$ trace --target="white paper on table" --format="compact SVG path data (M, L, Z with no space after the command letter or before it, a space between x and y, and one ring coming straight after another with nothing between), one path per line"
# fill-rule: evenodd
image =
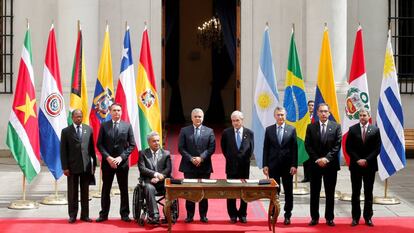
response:
M183 183L198 183L198 179L183 179Z
M243 182L239 179L227 179L227 183L236 184L240 184Z
M204 183L215 183L218 181L215 179L201 179L201 182Z
M259 179L246 179L246 183L251 184L258 184L259 183Z

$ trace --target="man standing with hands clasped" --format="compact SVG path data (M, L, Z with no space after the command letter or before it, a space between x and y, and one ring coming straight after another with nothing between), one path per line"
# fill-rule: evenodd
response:
M88 125L82 124L83 114L81 110L77 109L72 112L72 118L73 124L63 129L61 135L61 142L60 146L61 150L61 163L64 174L67 178L67 183L68 187L67 191L68 199L68 203L69 223L75 223L78 210L78 200L79 185L80 187L80 191L81 213L80 220L87 222L93 222L89 217L89 185L93 175L94 175L96 164L97 164L91 128Z
M263 150L263 172L266 177L274 178L279 185L282 179L283 188L285 193L284 222L285 225L290 225L291 223L290 219L292 214L293 204L293 176L297 171L298 150L297 145L297 137L295 128L285 123L286 111L284 107L276 107L274 111L274 116L276 123L266 128ZM278 191L280 194L280 187Z
M212 129L202 125L204 114L200 108L194 108L191 113L192 125L182 128L180 132L178 145L179 151L182 157L180 162L179 171L184 173L184 178L194 179L195 178L200 178L209 179L213 170L211 161L211 157L215 150L215 137ZM199 202L199 209L200 221L204 223L208 222L207 214L208 208L208 199L204 199ZM189 223L193 221L195 209L195 203L190 201L186 200L186 206L187 216L184 223Z
M128 123L120 120L122 113L122 106L118 103L113 103L110 108L111 120L103 123L101 125L97 142L97 146L102 156L101 166L102 166L102 176L103 183L101 197L101 210L97 219L96 222L102 222L108 220L108 216L110 208L110 193L114 177L116 175L121 197L120 209L121 221L130 222L129 213L130 212L128 194L128 179L129 165L128 160L130 155L136 144L133 133L132 126Z
M341 145L341 140L342 138L340 125L333 121L329 120L330 112L329 106L325 103L318 104L317 113L319 120L308 125L305 140L305 147L309 155L311 163L310 200L310 208L311 220L308 225L313 226L319 224L319 203L322 180L323 179L326 197L325 217L327 226L335 226L334 219L334 208L335 190L337 179L337 172L340 168L338 155Z
M253 154L254 146L254 133L243 125L243 121L244 117L242 112L238 111L234 111L231 115L232 126L223 131L221 139L221 148L226 160L226 171L227 179L248 179L250 170L250 159ZM236 203L236 199L227 199L227 211L229 215L231 223L236 223L238 218L241 223L247 223L247 203L240 198L240 208L237 210Z
M352 221L351 226L355 226L359 224L359 220L361 216L360 197L362 182L364 183L364 194L365 198L364 203L363 217L366 225L373 226L373 223L371 219L373 215L373 189L376 171L378 170L377 157L380 152L381 144L380 131L376 126L369 124L370 114L366 109L361 109L359 112L359 118L360 122L349 128L348 137L347 136L346 147L347 151L350 157L350 163L349 167L351 175L352 191Z

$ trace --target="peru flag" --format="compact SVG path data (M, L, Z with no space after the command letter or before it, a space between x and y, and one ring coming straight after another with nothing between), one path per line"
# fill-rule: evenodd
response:
M370 112L370 103L369 94L366 71L365 66L364 49L363 42L362 29L359 25L356 35L353 55L350 73L349 82L349 88L347 93L344 118L342 126L342 135L343 133L342 148L346 163L349 165L350 160L349 156L346 151L346 142L349 129L351 126L359 122L359 110L363 108Z
M40 141L40 147L41 155L43 160L54 177L57 181L61 177L63 173L61 165L60 154L60 142L61 132L63 128L67 127L67 120L64 99L62 94L62 90L59 67L58 56L56 47L55 32L53 24L52 25L49 34L45 59L43 78L41 98L39 106L39 119Z
M122 104L123 108L123 113L121 117L121 120L128 122L132 125L134 136L136 143L136 148L132 152L129 158L129 165L131 166L136 164L138 160L138 148L140 148L140 138L139 121L137 101L135 81L134 69L132 57L132 52L131 48L129 28L128 25L125 34L123 47L121 61L120 74L117 86L117 89L115 98L115 102Z

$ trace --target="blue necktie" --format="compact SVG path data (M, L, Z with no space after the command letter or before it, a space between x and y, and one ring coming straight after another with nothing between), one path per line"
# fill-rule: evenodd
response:
M76 132L79 140L83 139L82 138L82 134L81 129L79 124L76 128L77 128Z
M240 149L241 143L241 138L239 129L237 129L236 132L236 144L238 149Z
M200 128L198 127L196 127L195 134L195 142L197 146L199 144L200 132Z
M279 125L277 133L279 144L282 144L283 132L283 128L284 127L280 126Z

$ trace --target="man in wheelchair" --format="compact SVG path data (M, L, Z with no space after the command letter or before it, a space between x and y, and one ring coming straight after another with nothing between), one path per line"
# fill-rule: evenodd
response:
M144 194L147 212L147 220L148 224L159 224L160 216L156 199L156 195L160 193L165 193L164 180L165 178L169 178L171 175L171 161L170 152L166 150L160 149L160 135L156 132L152 132L147 135L147 141L150 147L140 152L138 166L140 173L140 179L143 189L143 194Z

